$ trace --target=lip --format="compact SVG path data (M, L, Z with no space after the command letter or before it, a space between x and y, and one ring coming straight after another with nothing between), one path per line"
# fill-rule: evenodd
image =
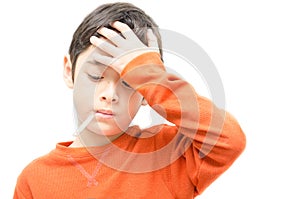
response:
M111 110L107 109L100 109L102 110L97 110L95 114L95 117L101 119L110 119L114 117L115 115Z

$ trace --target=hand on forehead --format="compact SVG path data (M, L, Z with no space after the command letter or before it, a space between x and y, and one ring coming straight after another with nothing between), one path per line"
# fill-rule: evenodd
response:
M106 53L106 56L100 53L93 56L95 61L112 67L120 73L129 62L136 57L144 53L149 52L155 52L159 53L157 40L151 29L147 30L148 47L143 43L130 28L127 24L122 23L118 21L111 23L111 26L120 32L120 33L106 27L102 27L97 31L102 37L99 38L93 35L90 39L91 43L97 48Z

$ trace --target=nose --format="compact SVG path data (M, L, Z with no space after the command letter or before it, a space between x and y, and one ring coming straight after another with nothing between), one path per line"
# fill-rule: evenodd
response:
M114 103L118 102L119 99L117 94L116 91L116 87L114 83L112 82L107 82L107 83L103 85L103 87L100 92L99 95L99 100L103 102L110 103Z

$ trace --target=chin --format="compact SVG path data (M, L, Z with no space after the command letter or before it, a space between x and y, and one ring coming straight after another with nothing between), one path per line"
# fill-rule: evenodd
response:
M107 136L114 136L119 134L123 132L125 132L119 128L102 127L101 126L101 129L98 125L94 128L91 128L88 130L98 135Z
M130 123L127 122L119 123L118 124L115 122L112 123L98 122L95 127L97 128L99 133L105 135L116 135L122 133L120 132L125 132L128 128L130 124Z
M105 137L115 136L122 133L124 131L116 131L112 132L110 131L106 131L104 132L100 132L98 133L99 132L95 133L98 135L107 136Z

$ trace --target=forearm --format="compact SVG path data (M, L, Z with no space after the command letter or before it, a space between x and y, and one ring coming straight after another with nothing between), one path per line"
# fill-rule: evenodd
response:
M211 158L220 163L225 164L238 156L244 146L244 136L238 124L235 119L223 110L216 107L210 100L200 96L196 93L193 87L187 82L173 75L166 72L162 63L157 53L146 53L133 60L126 66L121 75L124 80L128 82L131 86L142 94L150 106L169 121L177 126L179 132L194 140L194 146L199 149L199 154L201 158L208 156L207 158Z

